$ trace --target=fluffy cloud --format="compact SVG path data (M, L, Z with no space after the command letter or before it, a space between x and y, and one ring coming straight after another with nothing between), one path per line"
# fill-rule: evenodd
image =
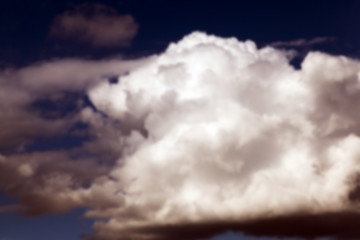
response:
M119 15L116 10L101 4L94 4L86 3L64 13L59 15L55 18L50 31L50 36L59 39L68 39L98 47L124 46L128 46L136 35L138 30L138 26L134 19L131 15Z
M283 236L303 236L310 237L329 234L336 235L356 229L353 222L358 219L360 136L359 114L356 110L360 97L360 63L353 59L332 56L318 52L309 53L298 70L289 64L291 53L268 47L258 49L252 41L241 42L234 38L225 39L196 32L171 45L164 53L136 61L126 62L76 62L75 66L64 60L18 70L9 78L24 88L10 88L11 84L5 84L10 90L22 93L4 95L11 106L5 112L38 97L52 89L85 91L92 105L80 105L71 117L86 125L85 132L93 137L75 148L43 152L5 154L0 159L0 187L19 197L24 206L23 212L30 215L63 212L76 207L88 207L85 217L100 219L94 223L95 232L89 239L200 239L228 229L241 230L250 234L265 234ZM103 77L115 74L120 76L117 83L111 83ZM302 226L307 223L310 231L290 226ZM58 118L71 126L74 122ZM10 132L17 130L12 125ZM56 129L66 129L61 125ZM107 164L99 164L102 159Z
M96 239L169 239L171 236L162 236L160 228L167 226L201 225L205 223L241 223L255 220L281 217L299 213L313 215L345 211L357 206L356 201L349 201L349 195L356 187L360 141L357 132L359 126L356 108L359 91L359 77L360 65L357 61L341 57L335 57L317 52L310 53L303 62L301 70L296 70L290 65L287 53L271 48L257 49L253 42L240 42L235 39L223 39L195 32L176 44L171 44L166 52L147 65L120 78L118 84L110 85L105 82L90 90L89 95L95 106L112 118L122 120L129 116L143 123L146 135L134 130L130 136L124 138L124 155L118 160L120 165L111 172L111 176L117 180L124 194L118 197L124 202L117 207L107 211L95 209L87 212L86 216L108 218L108 222L95 223Z

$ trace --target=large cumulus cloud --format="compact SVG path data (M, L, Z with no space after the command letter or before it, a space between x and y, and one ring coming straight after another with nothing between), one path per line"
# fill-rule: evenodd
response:
M55 80L51 86L79 86L89 97L92 106L80 105L73 117L89 126L87 130L98 140L84 142L81 147L50 152L24 153L1 157L1 167L15 173L4 177L1 183L12 181L20 185L26 179L32 187L6 187L20 196L27 209L26 214L55 213L82 206L92 208L85 213L86 217L100 219L94 223L95 232L90 239L178 239L193 239L210 236L229 228L241 230L251 234L258 233L286 236L313 236L330 234L337 235L354 229L354 225L348 223L358 218L360 137L359 114L356 109L360 99L360 64L357 60L314 52L308 54L297 71L289 62L293 53L266 47L259 50L252 41L241 42L234 38L225 39L196 32L171 45L164 53L137 61L127 62L116 84L100 78L82 77L82 71L77 83ZM289 223L296 225L307 222L316 223L310 232L304 233L302 229L281 227ZM103 158L110 152L117 161L100 168L96 159ZM22 84L28 84L36 93L45 88L40 85L21 80ZM47 202L45 211L35 202ZM109 63L100 63L101 69L108 69ZM89 178L83 168L93 169ZM48 160L55 159L69 159L64 163L60 160ZM89 154L81 155L82 150Z
M120 78L117 85L102 83L89 92L90 98L96 107L113 118L121 120L129 116L144 123L146 135L134 130L131 135L125 138L124 154L119 160L119 166L110 173L119 183L119 188L125 193L118 197L124 201L118 207L106 211L95 209L88 212L86 216L110 218L108 222L95 224L99 238L152 238L136 229L165 225L237 222L284 216L298 213L317 214L347 210L357 205L348 198L354 186L359 169L358 165L360 140L357 134L358 124L357 103L359 62L343 57L335 57L316 52L310 53L303 62L301 70L296 70L290 65L287 53L270 48L257 49L253 41L239 42L235 39L223 39L195 32L178 43L170 45L167 51L146 66Z

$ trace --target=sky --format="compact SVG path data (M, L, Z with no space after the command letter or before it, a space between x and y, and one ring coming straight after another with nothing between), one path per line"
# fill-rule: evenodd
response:
M86 239L91 240L192 240L359 239L360 235L358 228L360 200L360 116L357 110L360 99L360 3L356 1L275 1L150 1L133 0L113 1L82 1L13 0L1 2L0 11L0 191L0 240Z

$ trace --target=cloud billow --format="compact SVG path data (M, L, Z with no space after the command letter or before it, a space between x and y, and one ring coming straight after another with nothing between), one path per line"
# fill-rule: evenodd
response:
M241 42L234 38L222 38L195 31L176 43L172 43L164 53L139 60L117 62L111 61L98 63L77 61L75 66L64 61L18 70L15 74L22 86L30 86L31 92L24 91L22 99L13 98L11 108L36 97L31 91L38 93L46 92L49 88L68 89L72 88L86 92L93 107L81 105L71 117L88 125L88 130L95 138L80 147L55 151L4 155L0 159L1 168L13 173L0 178L0 187L10 189L12 194L21 196L28 213L56 213L79 207L92 208L85 213L87 218L108 219L95 221L93 239L200 239L230 229L260 235L313 237L327 235L339 236L357 229L352 222L358 218L359 186L360 129L359 114L356 110L360 97L360 63L353 59L333 56L319 52L309 52L298 70L289 64L291 53L270 47L258 49L253 41ZM27 76L45 76L49 69L57 69L67 65L67 71L61 71L64 77L48 75L32 82ZM100 159L110 153L117 161L97 169L96 158ZM82 158L78 161L71 161L71 156L82 151L92 151L92 157ZM110 82L101 75L120 75L118 81ZM307 223L309 231L294 227ZM18 184L17 188L7 184L10 180ZM83 168L94 169L87 175ZM77 84L68 79L73 74ZM72 120L64 120L64 124L73 124ZM90 78L88 74L99 76Z

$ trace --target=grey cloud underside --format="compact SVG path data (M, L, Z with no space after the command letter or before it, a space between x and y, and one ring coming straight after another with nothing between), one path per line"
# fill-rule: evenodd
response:
M318 237L325 236L335 239L343 240L358 239L360 236L360 232L358 229L358 224L360 217L359 213L349 212L338 212L334 213L330 212L329 213L317 214L313 215L300 213L287 216L265 218L261 218L257 220L236 222L226 221L206 222L190 224L164 225L131 229L127 230L128 235L133 237L127 237L121 236L121 232L112 231L111 239L121 240L142 239L165 240L169 239L180 240L191 240L208 239L216 235L230 230L235 231L240 231L247 235L258 237L298 238L307 239L313 239ZM104 236L94 234L93 236L85 235L83 236L92 240L100 240Z
M2 113L0 120L8 127L2 131L0 149L13 149L0 158L0 187L9 193L20 198L24 206L23 214L31 215L64 212L77 207L88 207L85 217L99 219L94 225L95 232L89 239L191 239L204 238L228 229L240 230L253 235L294 236L313 237L323 235L344 236L356 229L352 221L358 220L359 194L360 124L357 109L360 98L360 62L341 56L337 57L318 52L309 52L298 71L289 64L290 52L267 47L258 49L252 41L240 42L236 38L225 39L196 32L171 45L164 53L133 61L112 60L96 62L77 60L64 60L32 66L5 74L1 78L3 89L0 96L7 103L0 106ZM87 137L79 146L57 150L27 152L26 148L35 137L51 138L61 136L64 132ZM68 92L76 92L87 96L88 105L82 98L73 97L77 105L67 115L29 110L28 106L37 102L42 106L49 101L65 101ZM118 81L108 82L108 76L119 75ZM75 123L87 126L73 132ZM303 224L309 227L307 231L297 226ZM59 105L49 105L61 110ZM41 129L52 129L45 133Z

